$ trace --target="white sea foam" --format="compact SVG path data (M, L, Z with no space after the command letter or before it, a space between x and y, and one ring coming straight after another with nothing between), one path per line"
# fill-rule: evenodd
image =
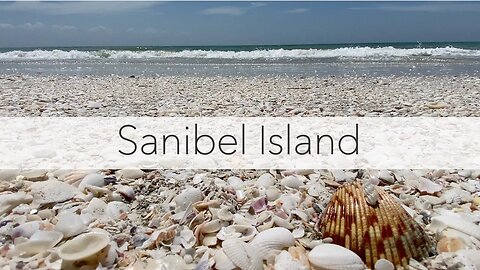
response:
M243 59L247 60L258 59L299 59L332 58L351 58L380 59L399 58L419 56L448 57L480 57L480 50L471 50L452 47L430 48L415 48L409 49L395 48L390 46L377 48L367 47L348 47L332 49L276 49L245 51L200 50L188 50L176 51L154 50L139 51L121 50L100 50L96 51L62 50L43 50L23 51L17 50L0 53L0 60L57 60L80 59L155 59L176 58L209 59Z

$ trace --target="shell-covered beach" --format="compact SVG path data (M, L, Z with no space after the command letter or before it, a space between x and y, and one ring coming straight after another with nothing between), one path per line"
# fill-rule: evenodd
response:
M78 171L1 171L0 222L2 269L266 269L428 269L476 269L480 252L480 232L479 221L480 191L479 170L332 170L213 170L155 170L124 169L120 170ZM356 183L356 191L347 196L340 194L329 204L336 191L352 185ZM350 246L357 254L340 246L345 244L345 234L353 237ZM356 221L349 218L350 208L361 212ZM392 240L384 245L385 233L389 233ZM367 242L372 229L375 241ZM362 224L361 217L375 220Z
M3 269L294 269L475 269L480 267L480 187L479 170L254 170L172 170L108 169L98 170L0 170L0 264ZM1 75L0 116L194 116L433 116L479 116L480 78L471 75L453 76L298 76L119 76Z

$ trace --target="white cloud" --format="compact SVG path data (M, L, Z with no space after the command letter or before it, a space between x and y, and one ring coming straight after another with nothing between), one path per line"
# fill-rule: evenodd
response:
M371 6L365 7L353 7L348 9L355 10L378 10L389 11L412 12L442 12L463 11L467 11L480 12L480 4L476 3L441 3L443 2L435 3L431 3L421 3L401 4L389 3L379 4Z
M71 31L76 30L76 27L75 26L65 25L52 25L52 29L54 29L56 31Z
M286 11L286 13L296 14L305 13L309 11L309 9L303 8L297 8L295 9L291 9Z
M40 22L37 22L33 23L28 22L17 26L19 27L19 28L27 30L32 30L39 29L44 27L44 24Z
M161 4L161 2L141 2L137 1L121 2L67 2L58 2L22 1L18 1L8 4L0 5L0 10L15 11L27 11L46 14L57 15L84 14L97 14L116 13L137 10L146 10L155 5Z
M88 29L87 31L95 33L102 32L110 32L112 31L108 28L104 26L100 25L96 26L95 26Z
M10 29L14 28L14 25L6 23L0 23L0 28L6 29Z
M234 16L242 15L246 13L250 10L254 8L262 7L267 5L264 3L251 3L250 6L243 7L229 6L223 6L210 8L200 11L201 14L208 15L236 15Z

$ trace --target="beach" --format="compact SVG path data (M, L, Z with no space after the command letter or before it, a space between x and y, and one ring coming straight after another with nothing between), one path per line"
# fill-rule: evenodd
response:
M187 116L191 117L210 116L321 116L329 117L338 116L388 116L479 117L478 101L480 94L480 77L471 75L404 76L400 75L378 76L295 76L288 75L234 76L122 76L118 75L100 76L28 75L0 75L0 116L69 116L73 117L82 116Z
M293 169L235 170L103 168L92 170L0 170L0 269L145 269L288 269L292 270L319 269L383 270L406 269L478 269L480 248L480 171L476 168L456 170L432 169L399 170L393 169L306 170ZM139 48L130 49L92 48L5 50L0 52L0 117L226 117L479 117L480 81L478 65L478 42L472 48L456 48L441 44L434 48L417 48L415 44L374 47L338 47L332 46L273 48ZM48 156L52 148L36 153L41 157Z

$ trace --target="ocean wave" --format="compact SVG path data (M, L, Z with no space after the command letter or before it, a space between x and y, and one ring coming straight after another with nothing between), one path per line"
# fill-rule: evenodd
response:
M154 50L139 51L123 50L106 50L90 51L68 50L37 50L27 51L15 50L0 53L0 60L55 60L88 59L160 59L175 58L198 59L236 59L240 60L269 59L304 59L327 58L337 58L346 59L350 58L379 59L399 58L420 56L427 57L480 57L480 50L471 50L452 47L430 48L412 48L408 49L396 48L388 46L375 48L369 47L348 47L332 49L270 49L246 51L201 50L188 50L176 51Z

